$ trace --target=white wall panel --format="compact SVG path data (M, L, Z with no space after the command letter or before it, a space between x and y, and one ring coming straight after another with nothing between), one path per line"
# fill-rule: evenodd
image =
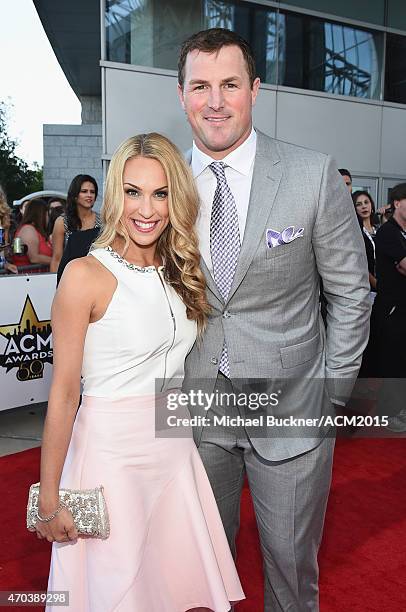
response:
M260 89L255 103L253 114L253 121L255 126L263 132L271 137L275 137L276 98L276 91L268 89Z
M184 114L177 97L177 77L144 73L127 70L108 68L106 72L106 126L106 154L111 155L120 143L125 139L138 133L155 131L163 134L170 138L182 150L189 148L191 143L191 133Z
M380 106L330 98L313 96L282 91L277 92L277 138L333 155L338 165L350 169L353 173L378 176L380 163L380 127L382 110Z
M391 176L399 175L406 178L406 110L397 108L384 107L383 112L382 150L381 154L382 162L382 173Z

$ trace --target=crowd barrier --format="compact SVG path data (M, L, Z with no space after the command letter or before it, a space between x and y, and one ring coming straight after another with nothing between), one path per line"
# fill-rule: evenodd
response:
M52 334L50 316L52 302L56 287L56 274L23 274L20 270L18 275L5 275L0 278L0 410L47 401L52 374L53 353Z

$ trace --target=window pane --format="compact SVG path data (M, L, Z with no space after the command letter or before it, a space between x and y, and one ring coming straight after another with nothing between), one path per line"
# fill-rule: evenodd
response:
M387 0L387 25L390 27L406 31L406 5L404 0Z
M224 27L234 30L250 42L254 52L258 74L263 82L314 90L363 98L379 99L383 37L382 33L286 11L278 13L272 8L252 3L227 0L173 0L169 3L165 0L106 0L106 23L107 57L110 61L129 63L143 66L176 70L179 47L193 32L212 27Z
M204 0L204 14L206 17L206 28L221 28L232 29L234 20L234 6L223 1L209 0Z
M108 60L145 66L169 69L176 69L179 44L193 32L203 29L201 3L187 0L174 0L169 3L161 0L107 0L105 19L107 47L106 54Z
M291 5L330 14L375 24L384 25L385 7L385 0L340 0L340 3L335 0L291 0L285 3ZM401 3L403 0L399 0Z
M380 98L380 78L382 62L382 34L318 19L309 16L290 13L280 13L280 30L284 32L280 37L279 70L279 83L283 85L363 98Z
M246 39L252 46L256 60L258 74L263 82L276 83L277 49L277 14L275 10L259 5L221 0L203 0L199 1L181 0L172 0L168 3L164 0L107 0L105 20L107 47L107 60L159 68L176 69L179 48L183 41L193 33L203 29L218 27L234 30Z
M385 100L406 104L406 36L395 35L387 33L386 58L385 91Z

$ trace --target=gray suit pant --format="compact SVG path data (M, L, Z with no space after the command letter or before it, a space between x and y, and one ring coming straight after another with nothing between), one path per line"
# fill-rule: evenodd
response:
M322 536L325 513L331 481L334 441L331 437L325 437L317 447L301 455L282 461L269 461L261 457L253 448L243 428L221 427L204 427L199 447L199 451L214 492L231 550L235 557L235 541L240 522L240 501L245 475L247 476L256 516L264 564L265 596L265 612L314 612L319 610L318 593L318 566L317 555ZM219 376L216 387L220 391L232 392L231 384L225 379ZM233 409L227 409L227 414L233 414Z

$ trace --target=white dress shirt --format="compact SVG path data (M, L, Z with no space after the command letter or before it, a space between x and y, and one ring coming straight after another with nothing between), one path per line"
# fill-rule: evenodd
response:
M228 166L225 171L227 181L235 200L237 210L241 245L243 240L248 210L256 149L257 138L255 130L252 129L250 136L238 147L221 160ZM217 184L216 176L208 166L216 160L201 151L193 141L191 167L200 197L200 210L196 226L199 239L199 247L203 258L211 274L213 274L213 270L210 251L210 223L213 200Z

